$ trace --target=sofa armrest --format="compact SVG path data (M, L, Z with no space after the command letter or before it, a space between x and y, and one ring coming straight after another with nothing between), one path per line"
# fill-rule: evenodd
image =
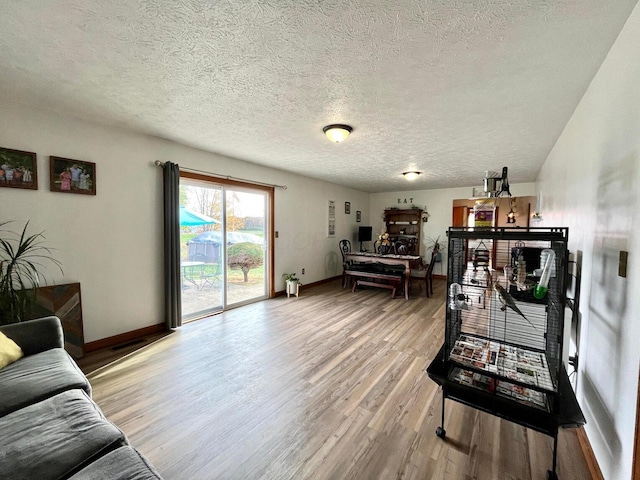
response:
M64 338L62 326L60 319L54 316L50 316L18 323L1 326L0 330L20 346L26 356L34 354L54 348L64 348Z

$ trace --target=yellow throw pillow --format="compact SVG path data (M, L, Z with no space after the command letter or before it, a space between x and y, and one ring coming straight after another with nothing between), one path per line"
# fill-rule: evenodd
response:
M24 356L22 349L12 340L0 332L0 369L18 360Z

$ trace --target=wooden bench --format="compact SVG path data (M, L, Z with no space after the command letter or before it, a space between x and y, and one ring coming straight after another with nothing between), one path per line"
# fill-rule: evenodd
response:
M370 274L373 273L384 276L376 278L387 280L396 286L399 278L404 284L404 293L405 299L409 300L409 283L411 271L411 264L420 260L420 256L412 255L384 254L363 252L358 253L348 252L343 255L347 262L361 262L343 269L343 278L346 285L347 271L357 271L361 273L351 273L349 277L361 277L366 280L373 278ZM362 269L366 272L362 274ZM372 267L368 267L369 263Z
M352 292L355 292L358 285L370 286L387 289L391 290L391 298L395 298L396 289L404 280L403 275L398 274L356 270L346 270L345 274L352 277L359 277L353 283ZM389 283L382 283L376 282L373 280L384 280Z

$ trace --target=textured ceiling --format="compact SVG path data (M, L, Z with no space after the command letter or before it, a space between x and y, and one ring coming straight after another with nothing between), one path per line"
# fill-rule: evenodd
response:
M4 0L0 16L0 95L28 105L61 110L80 118L116 125L241 159L372 192L479 185L485 172L508 166L510 183L532 181L638 0L371 0L363 1L341 0ZM352 135L342 144L331 144L322 133L323 125L344 122L354 127ZM410 184L400 175L409 169L424 172L418 180Z

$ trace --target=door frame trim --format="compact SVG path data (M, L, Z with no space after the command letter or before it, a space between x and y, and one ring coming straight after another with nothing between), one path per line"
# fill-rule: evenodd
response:
M180 171L180 177L194 180L198 180L215 184L233 187L239 187L263 191L268 193L267 198L268 220L265 226L267 230L266 234L269 244L269 248L267 251L267 258L269 274L267 280L267 295L269 299L275 297L274 282L274 227L275 223L274 198L275 187L227 179L209 175L184 171Z

